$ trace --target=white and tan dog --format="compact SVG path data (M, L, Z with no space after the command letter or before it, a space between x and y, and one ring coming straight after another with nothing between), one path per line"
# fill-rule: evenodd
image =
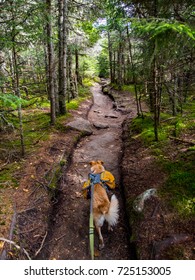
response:
M119 215L118 213L119 211L119 204L118 200L115 195L112 195L111 200L109 200L107 193L105 189L102 185L101 183L98 183L94 185L93 206L94 223L99 236L99 243L100 241L99 247L100 251L104 246L104 242L103 237L101 231L101 227L103 226L105 219L108 223L108 230L112 230L112 226L114 226L117 224ZM105 170L103 166L104 162L100 160L97 161L92 161L90 162L92 175L93 174L100 174Z

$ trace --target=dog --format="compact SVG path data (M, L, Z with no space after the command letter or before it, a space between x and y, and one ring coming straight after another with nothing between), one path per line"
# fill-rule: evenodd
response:
M93 216L95 227L97 231L99 238L99 250L103 249L104 247L104 240L101 231L101 227L103 226L105 219L108 223L108 230L110 231L114 230L111 227L116 225L118 221L119 215L119 204L118 200L115 195L112 195L110 201L105 189L101 183L100 181L100 183L96 183L94 186L93 205ZM105 170L104 165L103 167L104 162L100 160L96 161L92 161L89 163L91 167L91 173L94 174L100 174Z

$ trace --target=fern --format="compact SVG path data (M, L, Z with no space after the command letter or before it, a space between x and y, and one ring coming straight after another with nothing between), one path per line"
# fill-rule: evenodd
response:
M171 31L176 32L183 36L188 35L186 36L194 41L195 41L195 31L191 29L191 27L186 24L178 22L179 21L170 22L164 21L166 20L153 19L150 21L146 21L145 19L141 20L133 19L132 22L132 28L141 35L148 34L151 38L155 38L155 37L166 33Z
M18 106L22 106L27 104L27 101L23 99L18 97L18 96L11 94L0 94L0 108L5 109L6 107L6 109L10 108L14 110L18 108Z

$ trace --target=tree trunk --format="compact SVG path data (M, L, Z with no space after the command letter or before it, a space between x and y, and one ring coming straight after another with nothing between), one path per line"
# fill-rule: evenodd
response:
M79 53L77 47L75 50L75 69L76 79L76 83L82 85L82 80L81 76L79 72Z
M16 95L20 98L21 98L20 90L19 85L19 74L18 69L17 54L15 46L15 38L13 38L13 50L12 48L13 63L14 81L14 91ZM21 104L19 101L18 107L18 111L19 125L20 135L21 149L21 153L23 157L25 153L24 133L23 130L23 126L22 111Z
M113 64L113 81L115 84L116 80L116 51L114 51Z
M110 76L111 83L114 83L113 71L112 56L112 46L110 37L110 33L108 30L108 45L109 59Z
M153 66L153 78L154 102L154 125L155 141L157 141L159 140L158 133L158 128L160 120L160 95L159 78L159 74L156 54L157 44L157 39L155 39L154 55Z
M51 7L51 0L46 0L47 19L46 29L47 31L47 43L48 61L48 84L50 103L51 122L52 125L56 124L55 123L56 116L55 107L55 100L54 81L54 56L52 38L52 29L51 18L52 14Z
M19 85L19 71L17 55L16 44L16 37L17 33L15 27L15 26L13 23L12 30L12 72L12 83L15 94L19 97L17 98L21 98L21 95ZM20 133L21 151L21 155L24 156L25 152L24 134L23 129L23 125L22 112L21 103L19 102L18 106L18 110L19 128ZM11 5L12 16L13 22L14 24L15 17L15 13L13 3L10 3Z
M63 91L63 34L62 30L63 16L63 0L58 0L58 98L60 99L62 95ZM60 100L58 100L59 104L58 106L59 108L59 113L60 111Z
M67 80L67 52L67 4L67 0L58 0L59 17L58 22L58 34L59 54L59 114L63 115L66 114L66 100Z
M118 49L118 60L117 75L117 82L120 90L121 90L123 82L122 84L122 40L121 31L120 33L120 37L119 35L120 39Z
M129 29L127 25L127 34L129 49L129 53L131 65L132 73L134 87L136 100L137 112L138 117L140 114L140 108L138 96L137 85L136 77L135 72L135 68L133 60L132 50L132 46L129 33Z

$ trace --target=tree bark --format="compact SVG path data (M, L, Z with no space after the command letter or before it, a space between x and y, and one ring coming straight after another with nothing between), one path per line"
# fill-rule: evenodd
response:
M75 68L76 80L77 84L83 85L82 84L82 80L79 70L79 53L77 47L75 50Z
M158 62L156 54L157 46L157 39L155 39L154 46L154 51L153 68L153 82L154 100L154 126L155 140L157 141L159 140L158 133L158 128L160 121L160 115L161 97L161 85L159 79L160 74L159 76Z
M58 95L59 101L58 99L59 105L58 104L59 110L59 114L64 114L64 108L63 104L65 103L64 86L63 66L64 65L63 52L63 12L64 0L58 0L58 62L59 60L58 69Z
M120 90L121 90L123 82L122 81L122 36L120 31L119 39L120 38L119 42L118 51L118 60L117 75L117 82Z
M17 55L16 44L16 35L17 33L15 29L15 25L13 25L12 30L12 59L13 81L12 79L13 84L13 88L16 95L20 98L21 98L21 96L19 84L19 71ZM18 107L18 111L19 127L20 135L21 149L21 153L23 157L25 154L25 148L24 137L23 124L22 111L21 104L19 101ZM13 8L14 8L13 3L11 3L12 15L13 21L14 23L15 15Z
M62 40L62 46L61 44L62 49L60 54L61 56L60 58L62 62L60 71L61 71L60 75L62 80L61 83L61 89L59 92L59 113L62 115L66 114L66 101L67 81L67 17L68 9L67 0L61 0L59 4L59 15L61 18L62 19L59 32L60 35L59 42L60 45Z
M108 45L109 59L110 76L111 83L114 83L113 69L112 56L112 47L110 35L110 33L108 30Z
M20 98L21 98L20 90L19 85L19 74L18 69L17 54L15 46L15 37L13 40L13 47L12 52L13 58L13 62L14 80L14 91L16 95ZM25 148L24 137L23 124L22 111L21 104L19 101L18 107L18 111L19 125L20 135L21 149L21 153L23 157L25 154Z
M55 123L56 116L55 107L55 100L54 81L54 55L52 39L52 29L51 18L52 14L51 5L51 0L46 0L47 19L46 29L47 31L47 43L48 61L48 84L50 103L51 122L52 125L56 124Z
M129 53L131 64L132 74L134 87L136 100L137 112L138 117L140 114L140 108L138 96L137 85L136 77L135 72L135 68L133 60L132 50L132 46L129 33L129 29L127 25L127 34L129 49Z

